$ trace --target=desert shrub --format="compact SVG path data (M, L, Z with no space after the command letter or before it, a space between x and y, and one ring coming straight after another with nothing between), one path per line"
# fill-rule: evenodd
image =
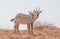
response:
M39 20L36 24L35 22L34 29L36 29L40 30L46 27L47 28L51 28L51 29L56 27L52 24L54 23L48 23L44 22L44 24L40 24ZM37 25L38 24L40 25Z

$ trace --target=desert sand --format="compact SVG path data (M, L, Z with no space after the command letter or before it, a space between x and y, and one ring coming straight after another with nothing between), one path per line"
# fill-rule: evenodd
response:
M39 29L34 29L34 31L33 35L28 34L28 31L26 30L20 30L20 34L15 34L14 35L13 30L0 29L0 39L60 39L60 28L49 26L44 26L43 28Z

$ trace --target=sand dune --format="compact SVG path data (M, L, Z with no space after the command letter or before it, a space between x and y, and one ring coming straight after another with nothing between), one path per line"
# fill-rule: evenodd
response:
M0 39L60 39L60 28L52 27L53 26L48 27L47 26L43 27L43 28L39 30L40 29L34 29L34 34L33 35L29 35L27 31L28 30L24 30L20 31L20 34L15 34L14 35L13 30L8 30L0 29Z

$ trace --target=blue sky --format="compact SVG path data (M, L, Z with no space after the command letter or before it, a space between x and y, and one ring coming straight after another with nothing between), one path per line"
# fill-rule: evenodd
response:
M13 29L14 25L13 27L14 23L9 21L11 20L10 19L14 17L17 13L22 12L26 14L28 14L28 11L35 9L36 7L39 8L40 6L41 10L42 10L44 11L40 14L39 21L42 23L47 22L48 23L52 23L58 27L60 27L60 0L0 0L0 28L7 29ZM26 29L26 25L22 25L20 26L21 28L19 29Z

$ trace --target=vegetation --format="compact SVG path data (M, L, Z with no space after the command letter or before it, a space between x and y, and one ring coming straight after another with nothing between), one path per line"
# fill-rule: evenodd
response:
M57 27L52 24L48 23L40 24L40 22L36 22L40 25L39 26L36 24L34 25L34 29L36 29L40 30L44 28L44 27L49 28L50 26L52 30L52 26L53 28Z

